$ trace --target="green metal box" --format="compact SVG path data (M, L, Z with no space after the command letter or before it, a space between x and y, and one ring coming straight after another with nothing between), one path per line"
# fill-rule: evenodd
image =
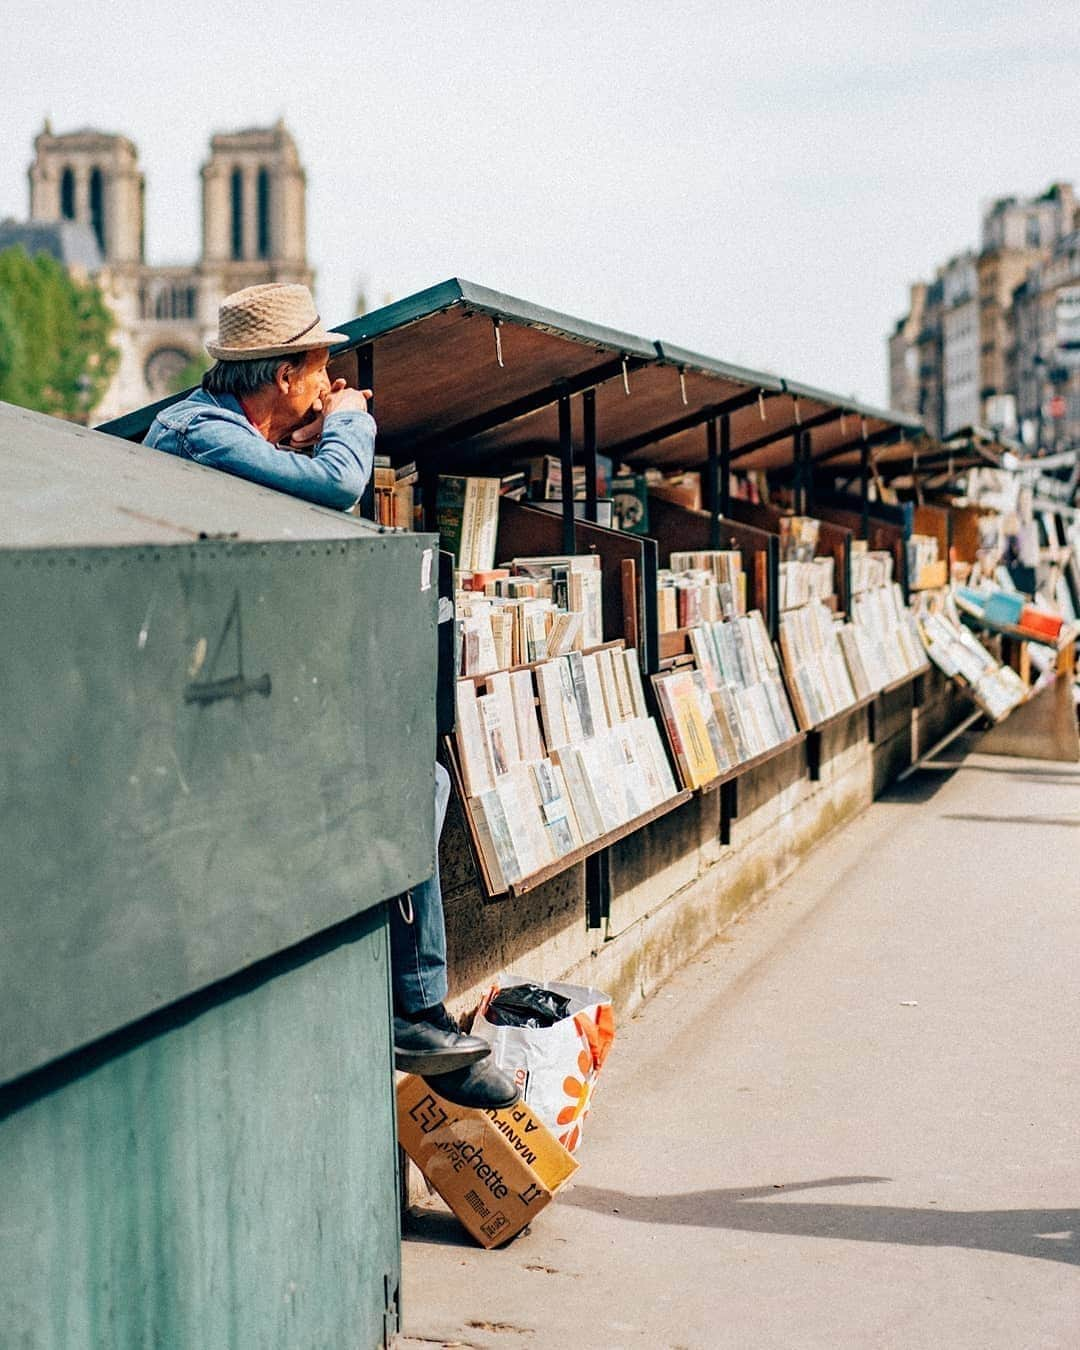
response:
M0 1163L6 1197L0 1209L0 1327L19 1346L381 1345L397 1288L398 1246L386 901L432 873L437 560L432 536L392 534L161 453L0 405L0 829L4 858L0 927Z

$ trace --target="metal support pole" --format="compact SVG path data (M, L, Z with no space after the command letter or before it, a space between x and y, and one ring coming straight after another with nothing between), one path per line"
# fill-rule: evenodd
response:
M588 930L602 929L610 914L611 887L610 882L610 849L603 848L585 859L586 926Z
M374 352L373 345L369 343L357 349L358 367L358 384L360 389L370 389L374 392ZM374 470L360 499L360 514L371 521L376 519L375 505ZM374 393L368 401L368 409L374 417Z
M719 549L720 533L719 519L720 511L719 462L717 420L714 416L706 423L707 441L707 492L710 515L710 528L709 532L710 548L714 550Z
M861 517L860 536L863 540L867 540L869 535L869 487L870 465L870 449L864 433L862 441L860 456L860 473Z
M576 547L576 537L574 511L574 471L570 395L562 395L558 403L559 433L562 485L563 550L566 555L574 554Z
M719 512L722 517L728 516L730 512L731 491L731 435L730 414L724 413L720 419L720 444L719 448L720 464L720 489Z
M802 455L802 430L796 430L793 434L794 494L794 509L796 516L805 514L804 466Z
M583 453L586 481L585 518L593 523L597 523L597 451L596 428L596 389L589 389L582 394L583 428Z
M814 466L812 451L812 432L808 430L803 431L804 492L805 510L808 515L812 511L815 497Z

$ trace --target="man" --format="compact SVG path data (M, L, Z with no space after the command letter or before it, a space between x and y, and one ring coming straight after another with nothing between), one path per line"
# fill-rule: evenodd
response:
M144 444L251 480L324 506L347 510L360 498L372 473L376 423L366 408L371 392L347 388L343 379L331 384L326 370L330 346L346 338L323 327L307 287L289 284L256 285L234 293L221 303L216 341L206 343L215 363L204 376L201 390L159 412ZM463 1035L442 1004L447 992L445 928L438 868L437 846L449 797L449 777L436 763L436 869L433 877L390 906L396 1067L435 1078L435 1091L461 1106L490 1108L511 1105L519 1096L512 1082L489 1060L490 1045L476 1037Z

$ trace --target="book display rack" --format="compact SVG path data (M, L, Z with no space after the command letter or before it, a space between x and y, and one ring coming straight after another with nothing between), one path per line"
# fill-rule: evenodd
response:
M685 787L708 789L796 744L800 738L776 655L759 610L749 615L702 624L688 630L694 665L683 661L652 677L668 737Z
M677 790L659 732L646 704L636 652L618 642L457 683L457 731L446 747L453 777L459 786L487 895L520 894L685 801L690 794Z

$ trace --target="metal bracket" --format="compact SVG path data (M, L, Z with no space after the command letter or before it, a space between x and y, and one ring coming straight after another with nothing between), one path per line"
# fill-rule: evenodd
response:
M610 848L603 848L588 856L585 861L586 926L589 931L602 929L610 916L611 887L610 878Z
M816 782L820 781L821 759L821 748L822 732L812 729L807 732L806 743L805 741L808 775L810 781Z
M738 779L731 779L720 785L720 825L719 838L722 845L731 845L731 829L732 823L738 816Z

